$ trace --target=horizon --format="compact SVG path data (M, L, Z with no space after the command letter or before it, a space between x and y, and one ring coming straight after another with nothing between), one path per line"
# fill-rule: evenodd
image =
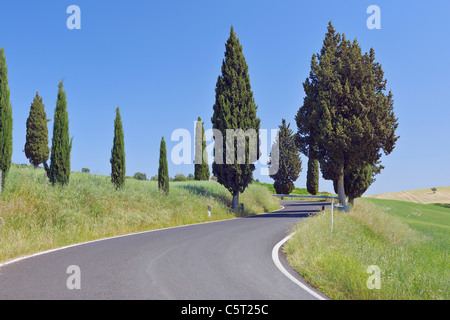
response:
M170 176L180 173L186 175L194 172L193 153L191 165L177 165L170 160L170 154L179 141L170 141L176 129L187 129L193 137L194 122L200 115L206 130L211 129L215 87L224 56L226 42L232 25L243 47L262 130L277 129L283 117L297 131L294 118L303 101L304 93L302 84L309 75L311 55L320 51L328 23L332 21L336 31L358 41L364 53L374 48L377 62L382 65L387 81L387 91L392 90L394 98L394 112L400 121L397 133L400 137L393 152L388 156L383 155L381 164L385 166L365 195L450 186L450 150L441 142L450 135L450 111L445 104L450 66L444 55L450 51L450 39L441 36L443 30L450 30L450 22L446 15L450 10L450 3L445 1L396 3L385 1L349 1L343 5L334 1L315 3L260 1L215 3L200 1L149 2L130 5L126 2L111 3L104 1L78 1L52 2L18 1L2 4L0 15L0 48L5 48L13 114L13 163L29 163L24 154L26 123L30 106L37 91L43 99L48 119L53 119L59 80L63 79L67 96L70 136L74 137L71 157L72 171L89 168L92 174L109 175L115 110L119 105L124 127L127 177L143 171L149 178L157 174L160 138L166 137ZM371 4L379 5L381 12L381 29L369 29L366 23L370 15L366 11ZM66 23L70 15L65 11L75 3L81 10L81 29L69 29ZM307 157L301 155L303 169L295 185L300 188L306 188ZM332 182L324 180L320 175L319 190L333 192ZM270 177L259 175L259 164L253 176L261 182L274 183ZM52 120L48 125L50 144L53 124Z

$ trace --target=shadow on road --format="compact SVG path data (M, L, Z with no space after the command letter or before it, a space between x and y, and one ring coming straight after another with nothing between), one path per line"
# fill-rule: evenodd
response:
M284 200L280 202L285 208L279 211L274 212L266 214L248 216L247 218L304 218L321 212L322 206L329 206L331 203L323 202L310 202L292 201Z
M265 214L255 215L244 217L247 218L251 218L249 219L256 218L305 218L311 215L315 214L320 211L302 210L288 210L290 211L285 211L277 213L277 212Z

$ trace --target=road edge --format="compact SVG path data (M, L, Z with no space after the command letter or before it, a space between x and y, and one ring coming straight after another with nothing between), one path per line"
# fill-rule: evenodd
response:
M166 230L186 227L205 224L215 223L233 220L238 219L246 218L247 216L243 217L237 217L226 219L202 222L182 225L164 228L143 231L139 232L120 235L98 239L88 241L55 248L26 255L2 262L0 262L0 268L17 262L38 256L50 253L67 249L75 247L94 243L103 241L142 234ZM259 214L257 215L269 214L284 209L284 206L281 206L281 208L274 211Z
M297 232L293 232L284 238L273 247L272 252L272 258L275 264L280 271L289 279L304 290L314 297L319 300L327 300L327 299L318 293L313 290L305 284L300 281L285 268L281 262L279 258L279 254L280 248Z

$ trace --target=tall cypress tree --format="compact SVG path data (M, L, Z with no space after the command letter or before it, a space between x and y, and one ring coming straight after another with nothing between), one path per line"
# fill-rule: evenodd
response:
M344 184L344 177L348 174L364 168L368 165L375 165L381 157L382 150L386 156L392 152L399 137L395 135L398 124L393 111L393 97L391 92L386 93L386 81L380 64L375 61L375 54L372 48L369 53L362 54L361 48L355 39L353 42L347 40L344 35L337 34L330 21L320 53L312 57L310 75L304 84L305 92L307 96L297 116L300 140L317 145L321 170L324 178L336 181L340 203L345 204L346 198Z
M114 125L114 135L113 144L110 161L111 165L111 180L116 188L122 188L125 183L126 170L125 165L125 157L124 136L123 129L119 107L116 107L116 115Z
M167 159L166 144L163 136L162 138L160 148L159 168L158 171L158 187L161 192L167 194L169 193L169 179L168 164Z
M319 185L319 163L318 159L314 155L314 151L310 150L308 159L307 178L306 182L307 190L310 194L315 195L318 193Z
M276 173L270 176L274 181L274 187L278 195L279 194L289 194L293 191L295 187L294 183L298 178L301 171L301 161L298 148L296 144L296 138L294 132L290 129L290 125L286 123L285 119L282 119L282 123L279 127L280 129L276 140L272 149L278 148L278 169ZM271 158L269 165L274 165L271 163L275 160Z
M196 124L195 141L195 153L194 176L195 180L209 180L210 175L208 161L206 152L206 142L204 138L205 136L205 132L203 124L199 116Z
M48 136L48 131L47 124L48 120L45 111L45 106L42 99L36 91L36 95L30 108L30 112L26 124L26 141L24 151L31 164L36 168L43 162L47 161L49 157Z
M44 165L48 173L49 179L52 184L58 184L63 185L68 184L70 176L70 157L72 146L72 140L69 136L69 125L66 96L66 93L63 88L63 81L60 81L58 88L58 93L54 119L52 143L50 161L50 167L49 169L44 161Z
M222 64L222 74L217 78L214 111L212 119L213 128L222 133L222 138L215 136L215 151L213 167L213 173L221 184L225 186L233 196L233 209L237 213L239 200L239 193L244 191L253 178L253 172L255 168L254 162L259 158L259 137L260 119L256 116L257 106L253 98L247 64L243 53L243 49L232 26L230 35L226 43L225 59ZM250 133L250 136L242 137L243 132ZM226 155L226 161L223 160Z
M6 176L11 164L12 150L12 128L13 124L12 113L12 107L10 101L10 91L8 85L8 71L4 54L4 50L2 47L0 50L0 194L3 188Z

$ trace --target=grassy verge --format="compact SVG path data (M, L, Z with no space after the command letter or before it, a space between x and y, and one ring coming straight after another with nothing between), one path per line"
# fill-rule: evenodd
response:
M335 213L334 218L334 232L330 233L330 215L323 217L319 215L303 221L295 227L297 232L285 246L289 262L313 285L333 299L450 299L450 271L448 267L448 253L450 249L450 210L446 208L392 200L358 199L355 209L349 213ZM381 289L369 289L366 282L373 273L367 273L367 268L373 264L381 269Z
M114 190L109 177L92 175L83 173L72 173L70 183L66 187L53 186L44 180L44 169L22 168L13 165L8 175L5 189L0 198L0 262L20 256L71 244L124 234L195 223L232 218L235 217L230 208L232 198L228 191L217 182L172 182L169 196L161 195L158 190L157 182L128 179L124 190ZM263 186L250 185L241 196L240 202L244 203L246 215L272 211L279 208L279 204ZM207 206L211 206L211 219L207 214Z

